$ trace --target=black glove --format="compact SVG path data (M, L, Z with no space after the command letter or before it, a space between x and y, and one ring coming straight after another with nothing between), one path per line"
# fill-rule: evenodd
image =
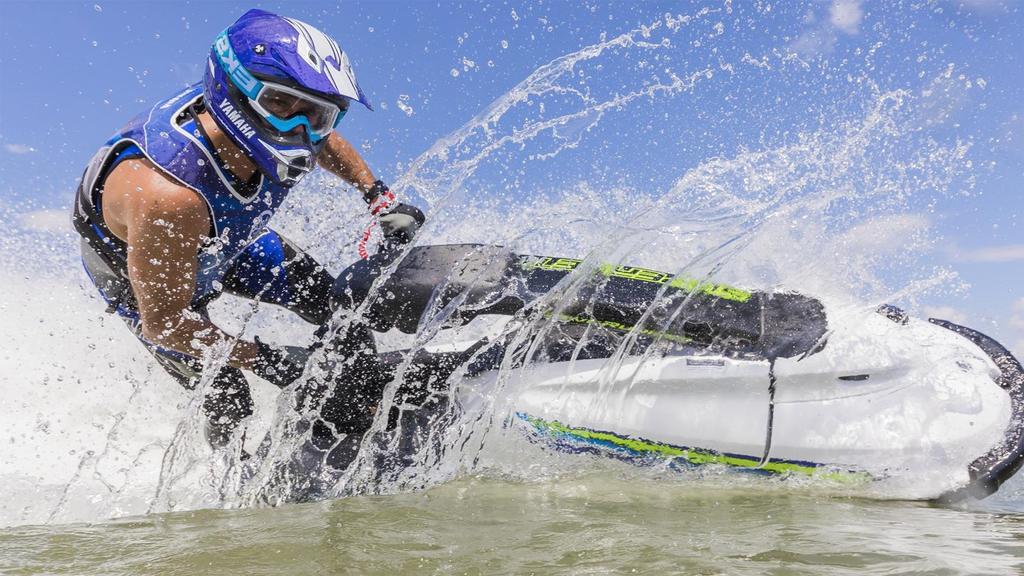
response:
M418 208L409 204L397 203L391 210L378 218L385 240L395 244L403 244L411 242L419 228L425 221L425 217L422 211Z
M311 351L304 348L292 346L287 346L276 348L264 343L257 336L254 340L258 350L258 355L253 367L253 373L280 388L286 387L302 376Z
M377 217L386 242L392 245L404 244L412 241L418 229L425 221L425 217L422 211L417 207L397 201L396 197L382 181L377 180L364 196L371 213Z

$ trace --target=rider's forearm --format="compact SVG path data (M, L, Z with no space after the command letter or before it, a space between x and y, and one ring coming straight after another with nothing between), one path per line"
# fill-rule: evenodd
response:
M364 195L372 188L375 178L369 167L355 148L344 138L335 133L330 136L327 144L318 159L321 166L358 188Z
M209 348L227 340L234 340L227 363L234 367L251 371L258 354L257 346L252 342L236 339L223 331L207 319L199 317L189 317L186 312L173 317L143 322L143 334L150 342L169 349L198 358Z

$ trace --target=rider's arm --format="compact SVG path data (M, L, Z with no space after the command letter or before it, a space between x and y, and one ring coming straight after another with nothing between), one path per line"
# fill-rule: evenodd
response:
M371 214L377 217L386 240L392 243L396 242L401 244L410 242L425 219L423 212L419 208L399 202L383 182L375 181L374 177L366 163L352 145L334 131L328 137L328 141L317 160L320 165L357 187L361 192Z
M124 161L107 178L103 195L104 213L111 230L125 241L128 247L128 273L141 315L143 336L152 343L200 358L205 348L230 337L205 318L189 310L195 290L199 248L203 239L210 234L211 222L205 201L195 192L172 180L145 159ZM238 340L227 363L239 368L251 369L257 355L255 343Z
M365 195L373 187L375 179L371 170L356 149L345 139L336 132L332 132L327 139L327 143L317 159L318 164L356 187Z

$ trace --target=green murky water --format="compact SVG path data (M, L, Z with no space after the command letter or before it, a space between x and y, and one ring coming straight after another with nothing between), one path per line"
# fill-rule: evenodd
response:
M0 572L7 574L535 574L1011 574L1024 573L1024 516L939 507L924 503L840 498L772 489L757 491L594 477L532 483L512 483L496 480L466 479L422 492L261 509L181 512L93 524L17 527L0 530Z

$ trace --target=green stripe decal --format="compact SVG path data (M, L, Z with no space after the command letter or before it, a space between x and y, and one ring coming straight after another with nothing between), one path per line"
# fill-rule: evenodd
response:
M599 264L598 269L599 273L605 276L658 284L666 284L670 287L687 292L699 292L719 298L743 303L748 301L753 295L749 292L722 284L702 283L697 280L681 278L675 278L670 274L646 268L606 264ZM570 258L542 257L536 260L524 261L522 265L524 269L529 270L537 269L551 271L572 272L584 261Z
M837 470L831 466L807 462L797 462L782 460L770 460L761 466L759 458L744 455L726 454L704 449L679 447L664 443L629 437L611 433L567 426L557 421L549 421L522 413L516 413L519 417L529 423L539 433L592 443L601 444L624 450L640 456L658 456L672 458L681 458L694 465L718 464L738 468L777 474L799 474L820 477L842 482L860 482L873 479L870 475L864 472L849 470Z

